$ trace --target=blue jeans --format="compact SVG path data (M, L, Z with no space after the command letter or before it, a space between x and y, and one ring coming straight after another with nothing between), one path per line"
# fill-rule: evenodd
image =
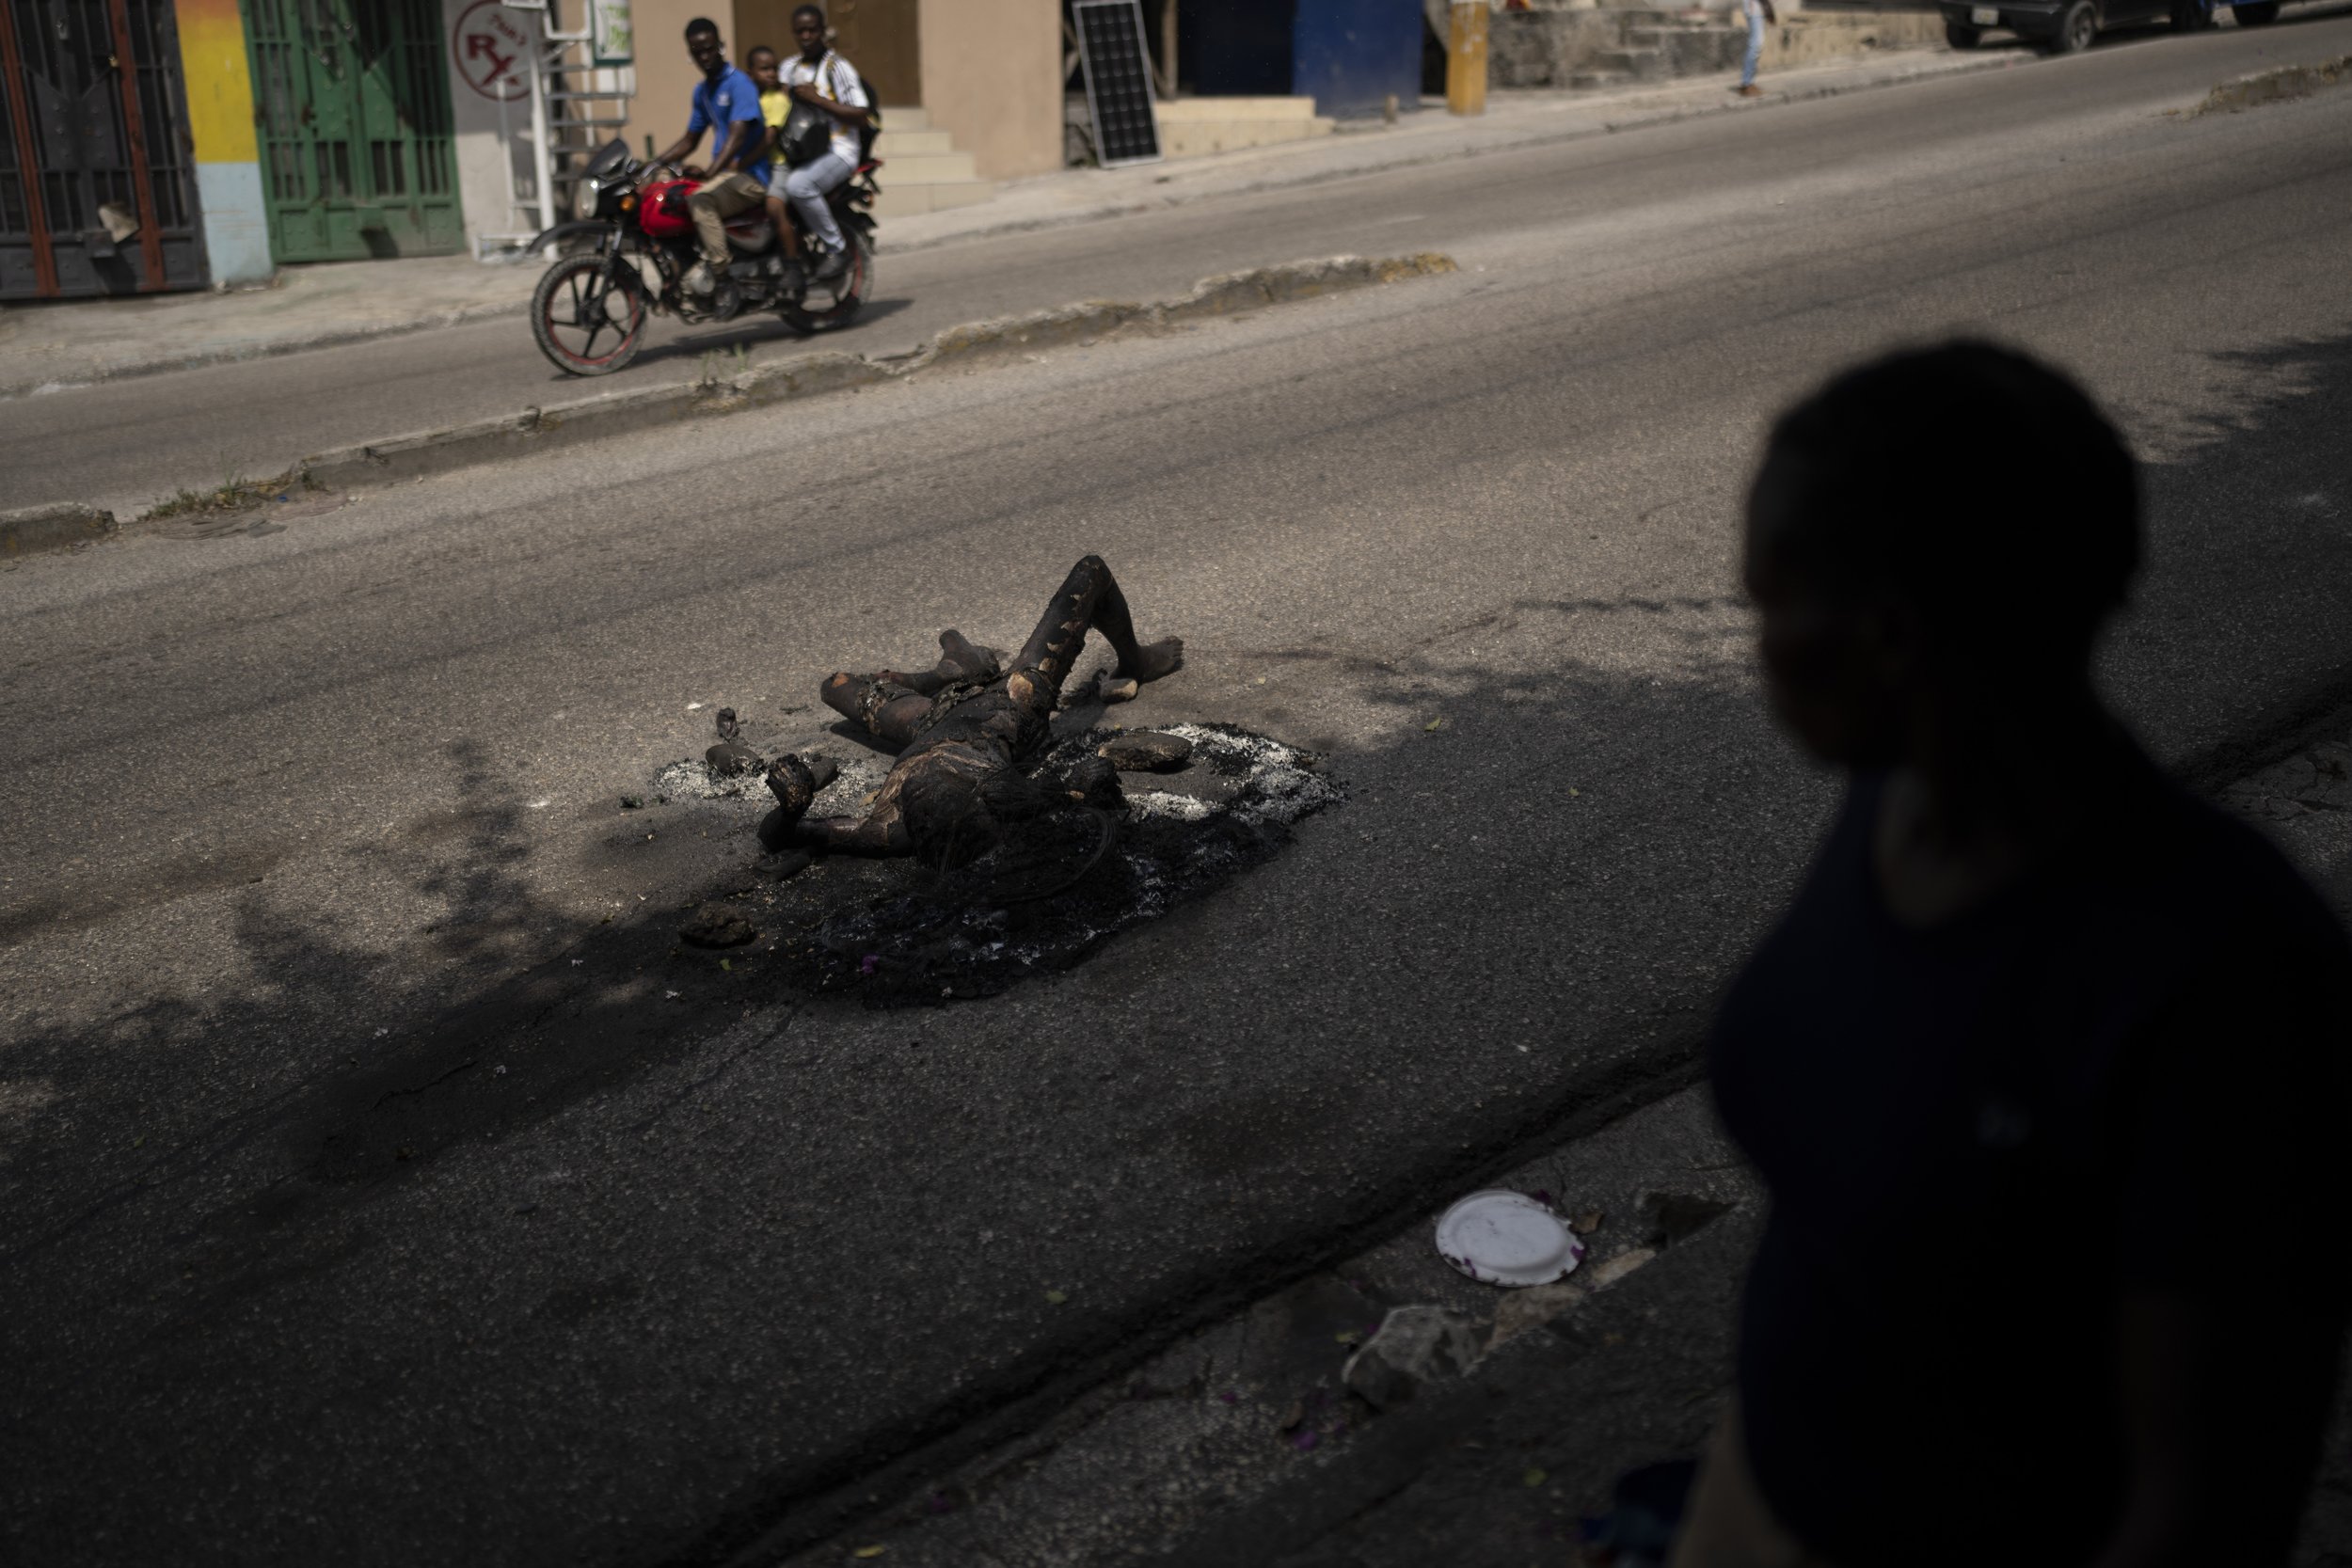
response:
M1743 65L1740 85L1745 87L1753 84L1765 42L1765 22L1760 9L1748 16L1749 35Z
M836 153L829 152L789 172L779 167L771 177L770 192L794 203L811 234L824 246L837 251L843 247L843 239L826 198L828 193L850 178L855 172L853 166Z

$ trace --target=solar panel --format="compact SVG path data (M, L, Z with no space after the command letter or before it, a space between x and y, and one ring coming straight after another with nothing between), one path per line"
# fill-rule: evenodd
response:
M1105 167L1158 161L1162 156L1154 114L1150 61L1138 0L1073 0L1073 12L1085 68L1089 105L1099 163Z

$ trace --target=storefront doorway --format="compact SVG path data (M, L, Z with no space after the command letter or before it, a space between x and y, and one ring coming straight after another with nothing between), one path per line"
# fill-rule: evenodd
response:
M257 110L261 167L274 260L281 263L455 252L465 245L464 227L453 150L453 130L439 0L243 0Z
M201 286L206 279L186 139L183 81L171 0L0 0L0 299L89 296Z

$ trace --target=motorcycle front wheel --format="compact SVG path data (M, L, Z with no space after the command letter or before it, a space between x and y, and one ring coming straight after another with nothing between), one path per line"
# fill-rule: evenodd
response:
M643 344L648 314L644 281L634 263L619 255L582 255L560 259L546 273L535 289L531 308L533 337L546 356L565 373L585 376L612 373L630 363Z
M865 300L870 296L874 278L874 256L871 239L855 227L845 223L842 231L850 247L850 264L841 276L825 283L811 283L800 301L778 306L778 313L792 329L803 336L848 326L855 317ZM829 297L830 305L820 303Z

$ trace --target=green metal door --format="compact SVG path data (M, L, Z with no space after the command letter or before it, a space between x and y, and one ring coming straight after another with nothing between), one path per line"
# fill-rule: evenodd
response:
M241 0L252 65L261 156L273 256L279 263L452 252L463 247L464 231L455 178L447 71L440 35L441 0Z

